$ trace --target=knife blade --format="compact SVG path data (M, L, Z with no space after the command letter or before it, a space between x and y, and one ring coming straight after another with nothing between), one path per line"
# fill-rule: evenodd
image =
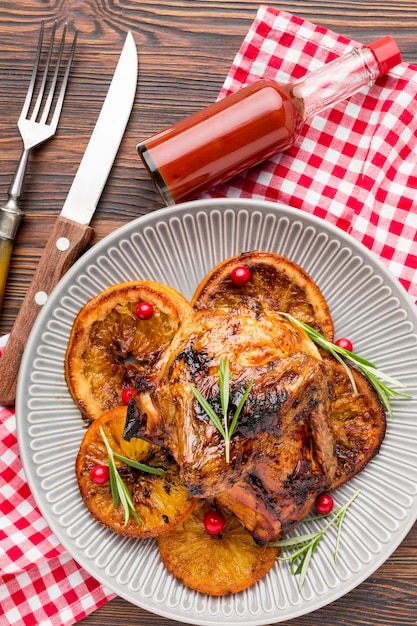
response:
M96 208L120 145L132 108L136 92L138 68L137 50L133 37L129 30L107 94L92 134L61 212L57 218L27 293L15 321L0 361L0 405L7 406L14 404L15 400L18 373L24 349L34 322L41 308L58 282L90 241L93 231L89 224Z

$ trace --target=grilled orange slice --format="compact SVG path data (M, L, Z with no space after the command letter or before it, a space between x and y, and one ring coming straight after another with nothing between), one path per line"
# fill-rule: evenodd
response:
M150 281L134 281L115 285L108 288L89 301L80 311L74 322L67 350L65 362L65 374L70 393L82 413L89 419L95 419L103 413L122 404L121 395L125 388L135 388L135 382L138 375L145 375L150 372L153 364L169 344L183 320L192 315L193 311L188 301L173 288ZM154 312L149 319L140 319L136 313L136 306L142 302L151 304Z
M95 518L113 530L124 535L140 537L154 537L171 529L187 517L193 509L195 502L178 479L177 465L164 449L139 439L133 439L129 442L125 441L122 436L128 407L119 407L104 414L91 423L82 441L76 462L76 474L81 494L86 506ZM116 467L129 492L140 524L131 515L125 526L123 506L115 508L109 480L99 485L91 479L90 471L98 466L108 467L108 454L100 430L101 426L112 450L122 456L164 471L164 475L160 476L138 470L115 458Z
M242 525L235 516L222 507L217 506L225 519L224 531L216 535L209 534L205 529L203 521L205 515L211 508L210 502L199 500L190 516L172 530L159 536L157 540L162 561L170 573L188 587L206 594L219 596L237 592L249 587L266 575L273 566L279 553L279 549L268 546L258 547L249 533Z
M332 483L331 489L338 487L360 472L378 452L385 436L386 424L386 414L383 406L377 394L365 376L355 369L350 367L356 384L358 394L355 393L350 380L342 364L328 355L325 359L329 374L329 380L332 390L332 397L330 405L330 418L335 440L335 449L337 460L337 468L335 478Z
M229 258L218 265L205 277L197 288L191 303L196 309L215 307L226 307L253 299L265 304L275 310L288 313L299 320L308 324L323 334L329 341L333 341L334 333L332 318L327 303L318 286L308 274L294 262L276 253L261 251L251 251ZM250 273L250 279L245 285L235 285L230 276L233 269L241 266L247 268Z

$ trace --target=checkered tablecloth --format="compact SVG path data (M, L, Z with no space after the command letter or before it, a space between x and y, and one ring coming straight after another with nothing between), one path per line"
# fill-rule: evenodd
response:
M346 231L378 255L401 282L414 300L417 296L417 110L417 68L403 62L367 89L310 120L304 127L299 141L289 150L218 187L209 195L277 200L330 221ZM110 599L112 594L79 567L58 542L40 514L29 490L18 454L14 410L0 409L0 624L11 626L57 626L73 624ZM287 82L348 51L354 42L290 14L262 6L237 55L220 95L222 97L261 77Z
M39 511L27 484L18 451L15 413L13 409L0 408L0 622L1 626L68 626L80 620L114 596L81 568L65 551L51 531Z
M211 191L206 197L241 197L279 201L322 218L337 225L378 255L416 301L417 292L417 67L402 62L372 86L312 118L304 126L299 139L293 147ZM296 79L358 46L372 41L353 42L335 33L290 14L270 7L262 6L235 59L219 96L223 97L262 77L286 83Z

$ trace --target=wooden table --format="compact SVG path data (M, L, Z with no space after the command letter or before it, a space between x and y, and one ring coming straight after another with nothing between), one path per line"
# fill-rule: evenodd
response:
M161 202L136 153L135 143L214 101L230 65L257 11L258 2L247 0L143 0L40 2L36 0L19 0L17 4L0 1L0 114L1 196L4 201L21 147L16 123L28 85L40 22L67 21L71 30L76 26L80 33L76 58L57 136L32 154L21 204L26 215L16 239L0 326L0 335L10 330L55 218L63 204L101 107L127 31L132 30L138 49L140 66L136 101L124 139L92 223L95 232L92 244L126 222L161 206ZM375 625L384 626L417 624L417 528L416 524L400 547L372 577L341 599L315 613L290 621L293 626ZM405 61L417 63L417 4L409 1L363 0L294 0L275 5L364 43L390 33L398 42ZM156 616L117 598L82 621L84 626L175 626L176 622Z

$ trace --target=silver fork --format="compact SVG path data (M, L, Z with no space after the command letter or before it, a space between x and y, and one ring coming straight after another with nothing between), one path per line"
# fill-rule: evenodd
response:
M63 103L76 45L77 31L74 36L62 78L60 79L60 72L64 51L67 26L64 26L63 32L55 63L52 61L57 23L55 22L52 31L46 58L42 73L41 63L44 29L44 24L42 21L34 66L25 101L18 122L18 126L23 142L23 150L12 181L8 191L8 201L5 206L0 207L0 311L2 303L9 265L13 242L19 225L24 214L21 210L18 203L22 188L30 153L32 149L50 138L55 134ZM62 83L58 94L57 88L58 82ZM54 110L50 113L55 97Z

